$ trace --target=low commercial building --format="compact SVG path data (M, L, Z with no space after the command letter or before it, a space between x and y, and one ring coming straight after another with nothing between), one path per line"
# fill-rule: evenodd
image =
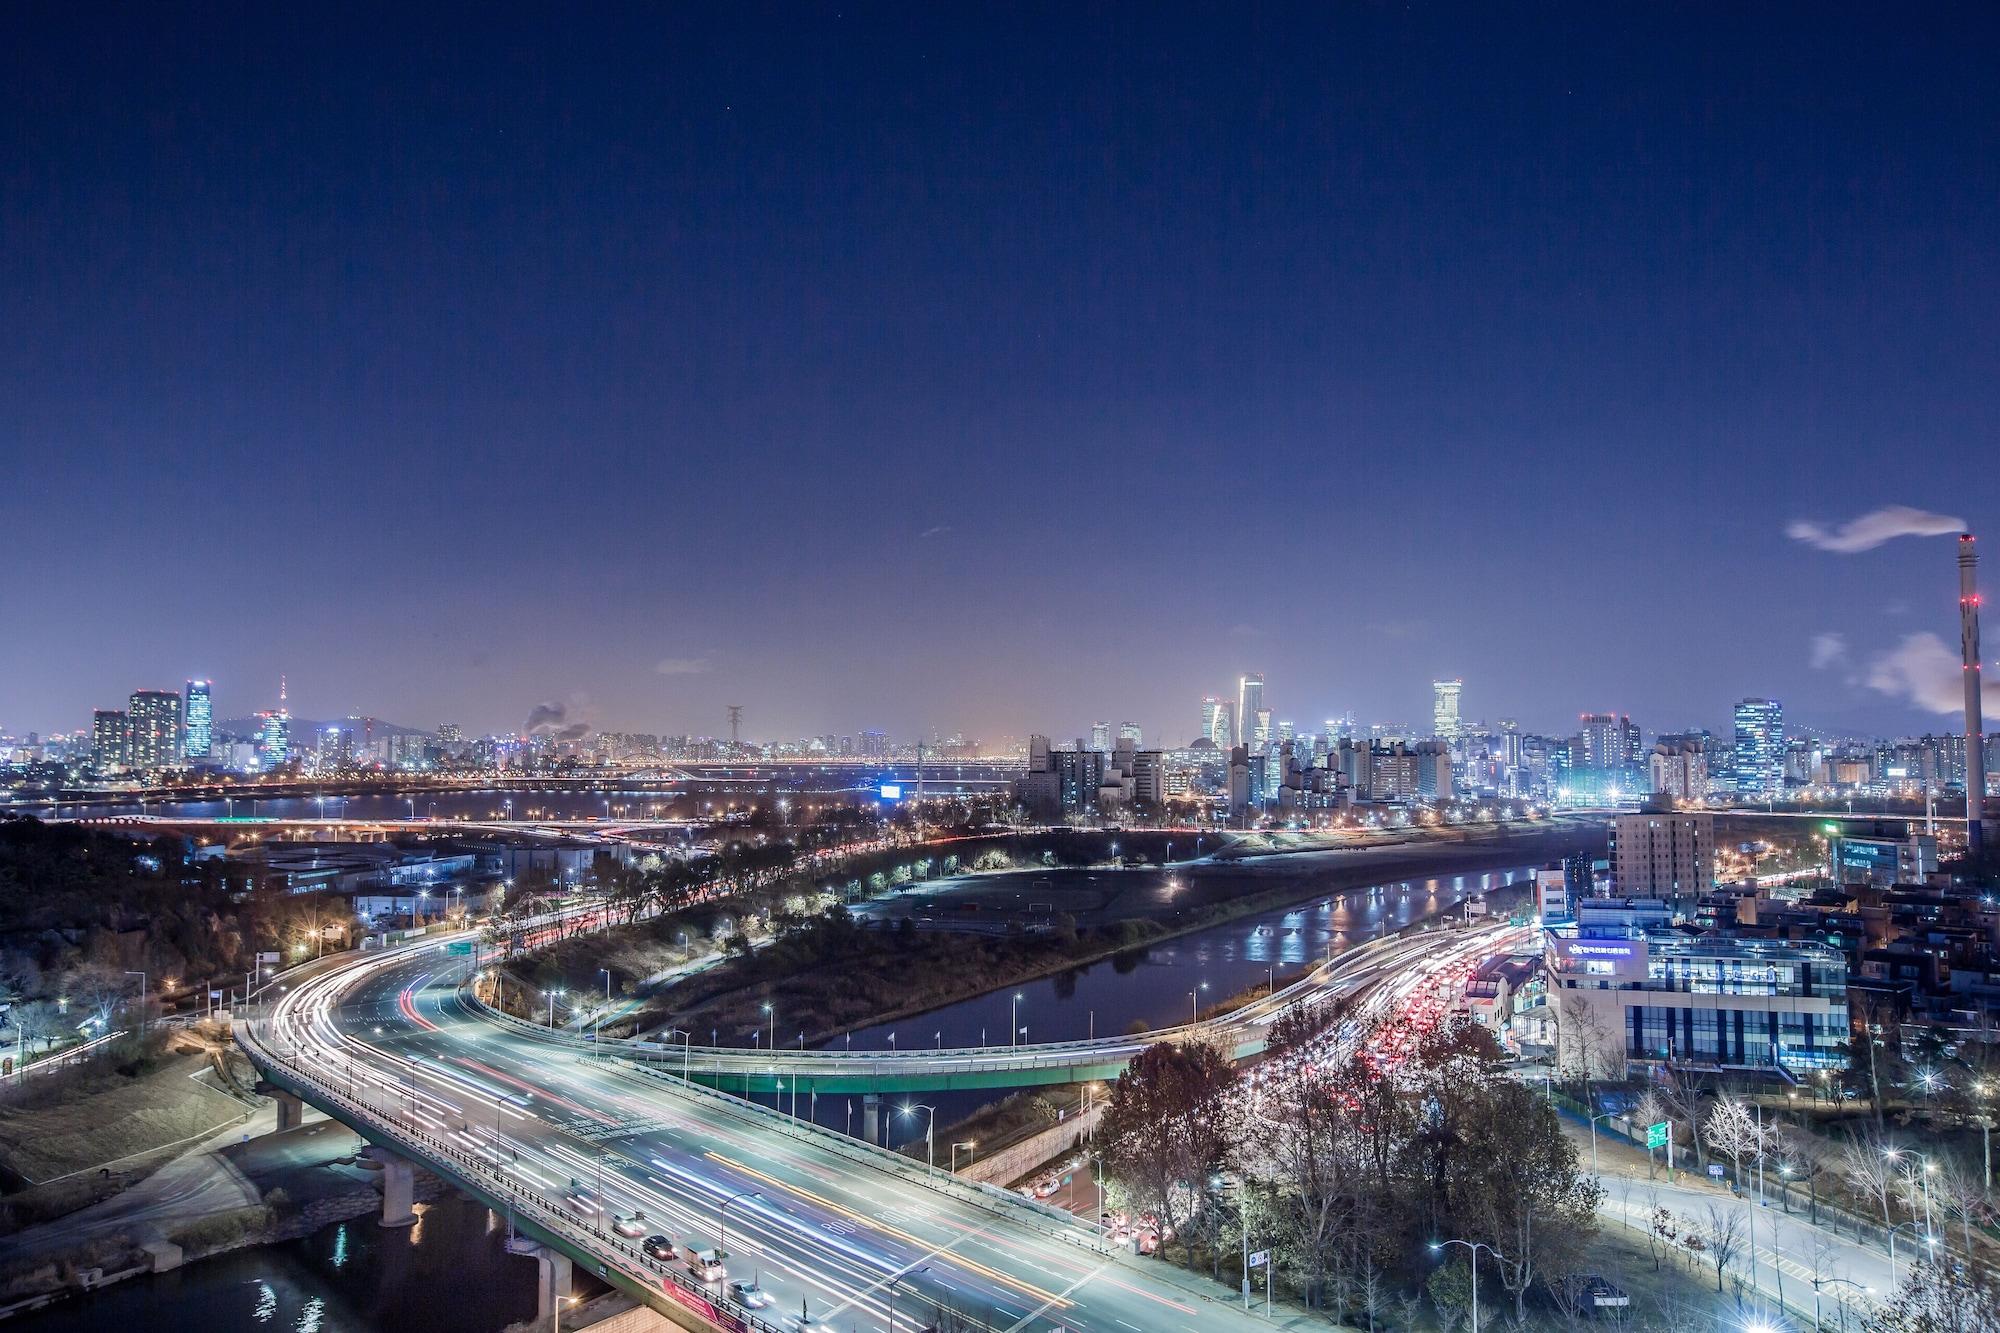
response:
M1636 931L1622 938L1549 931L1544 956L1552 982L1558 1068L1599 1077L1623 1077L1629 1065L1670 1062L1679 1067L1785 1072L1842 1065L1840 1046L1848 1037L1847 960L1839 950L1815 943L1689 935L1658 929Z

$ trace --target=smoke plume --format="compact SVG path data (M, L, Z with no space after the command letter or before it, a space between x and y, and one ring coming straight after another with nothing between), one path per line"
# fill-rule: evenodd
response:
M1894 505L1863 514L1834 529L1810 520L1795 520L1786 527L1787 536L1824 551L1846 554L1868 551L1897 537L1953 535L1964 530L1965 520L1901 505Z
M1964 670L1960 656L1935 633L1924 632L1904 637L1897 648L1872 660L1866 682L1868 686L1884 694L1904 700L1922 710L1943 715L1962 711ZM2000 680L1983 680L1982 707L1989 715L2000 706Z

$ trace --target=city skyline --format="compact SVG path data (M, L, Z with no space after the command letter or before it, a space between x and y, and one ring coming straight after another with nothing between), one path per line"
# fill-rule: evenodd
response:
M225 717L265 707L280 672L315 712L517 731L540 706L602 729L715 731L738 702L767 736L853 729L1073 734L1108 714L1169 738L1194 733L1193 699L1265 672L1276 717L1430 717L1430 681L1463 676L1465 716L1552 727L1586 709L1721 730L1735 698L1770 696L1819 726L1894 735L1950 725L1950 530L1990 531L1994 482L1971 463L2000 431L1987 359L2000 309L1992 13L1936 30L1865 12L1630 17L1340 11L1278 24L1165 11L1138 27L1105 10L898 15L867 10L612 17L587 33L517 14L467 34L441 16L398 15L398 61L363 19L140 13L115 26L39 10L8 53L6 146L17 186L4 253L0 524L21 552L0 644L0 728L72 729L140 687L214 676ZM1085 543L1053 540L1079 514Z

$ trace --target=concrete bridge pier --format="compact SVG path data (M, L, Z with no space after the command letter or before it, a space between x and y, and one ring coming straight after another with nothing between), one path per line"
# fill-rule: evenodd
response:
M564 1254L523 1237L514 1237L508 1241L509 1252L536 1258L539 1270L536 1322L552 1321L557 1301L568 1299L572 1293L572 1261Z
M368 1156L380 1164L383 1205L379 1224L385 1227L402 1227L414 1224L417 1219L413 1209L413 1167L409 1161L377 1146L368 1150Z
M283 1090L278 1090L273 1093L277 1111L275 1131L281 1133L300 1127L303 1123L304 1105L301 1099L294 1094Z
M880 1107L881 1101L880 1094L868 1093L863 1095L863 1139L871 1145L879 1146L881 1141Z

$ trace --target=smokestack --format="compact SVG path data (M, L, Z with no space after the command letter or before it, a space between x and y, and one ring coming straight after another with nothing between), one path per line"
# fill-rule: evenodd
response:
M1959 537L1958 558L1960 585L1962 656L1965 696L1965 755L1967 846L1969 855L1977 858L1983 850L1982 818L1985 789L1979 625L1979 598L1976 586L1977 554L1973 534L1965 533Z

